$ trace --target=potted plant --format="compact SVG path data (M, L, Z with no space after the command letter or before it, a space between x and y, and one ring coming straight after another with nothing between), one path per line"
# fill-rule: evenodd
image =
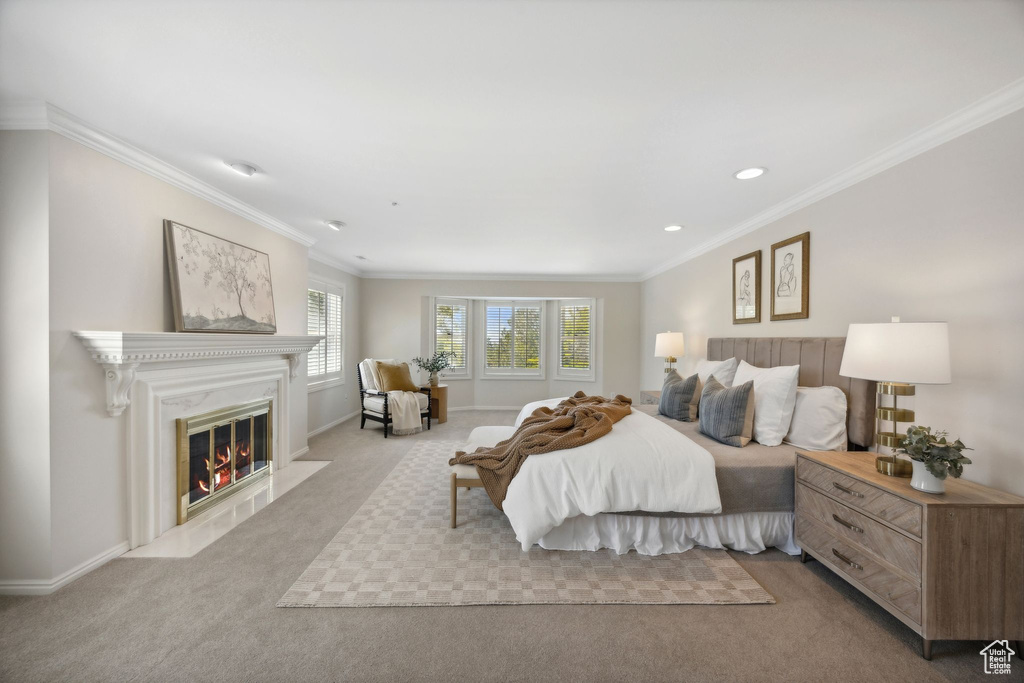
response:
M912 459L913 473L911 486L920 491L939 494L945 492L945 480L947 476L960 477L964 466L973 462L962 453L970 449L958 439L951 441L947 440L948 432L938 431L933 434L930 427L920 426L911 426L907 431L907 435L901 441L897 452L908 455Z
M445 351L436 352L430 359L425 359L421 357L417 357L413 359L413 363L417 365L420 369L429 373L429 386L437 386L439 382L438 373L443 370L451 366L451 362L454 357L453 353Z

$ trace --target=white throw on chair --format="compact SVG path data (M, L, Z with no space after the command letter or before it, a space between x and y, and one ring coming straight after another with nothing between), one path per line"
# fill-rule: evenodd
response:
M384 437L387 438L389 425L393 425L395 416L395 406L389 404L389 393L381 390L377 385L373 370L375 359L366 359L358 364L357 377L359 384L361 407L361 420L360 429L364 428L367 420L381 423L384 427ZM426 418L428 431L431 427L430 408L430 388L421 388L419 392L390 392L392 394L405 393L415 397L418 406L412 410L418 410L420 420ZM392 359L380 361L393 364L398 362Z

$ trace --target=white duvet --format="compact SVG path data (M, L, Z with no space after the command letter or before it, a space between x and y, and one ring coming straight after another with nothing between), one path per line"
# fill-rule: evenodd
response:
M600 513L634 511L716 514L722 512L713 458L706 450L670 427L643 413L634 411L614 425L611 433L581 447L529 456L509 486L503 508L523 549L527 550L549 532L567 520L580 515L594 516ZM517 418L516 427L539 406L554 407L562 398L528 403Z

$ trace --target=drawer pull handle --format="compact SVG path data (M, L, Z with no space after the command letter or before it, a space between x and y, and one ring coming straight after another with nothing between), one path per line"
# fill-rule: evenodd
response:
M852 569L863 570L863 566L859 564L854 562L833 548L832 551L835 556L843 562L849 565Z
M863 498L864 496L863 494L848 488L836 482L833 482L833 487L845 493L856 496L856 497Z
M848 522L844 520L834 513L832 516L834 521L855 532L862 533L864 532L863 528L859 527Z

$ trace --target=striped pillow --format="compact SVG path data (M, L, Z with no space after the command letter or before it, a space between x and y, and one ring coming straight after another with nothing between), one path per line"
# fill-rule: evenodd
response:
M681 421L694 422L697 418L702 386L697 374L684 379L674 371L667 375L661 394L658 412L663 415Z
M745 446L752 438L754 408L754 398L753 381L749 381L741 385L727 389L712 375L704 386L699 403L699 428L702 433L722 443L738 447Z

